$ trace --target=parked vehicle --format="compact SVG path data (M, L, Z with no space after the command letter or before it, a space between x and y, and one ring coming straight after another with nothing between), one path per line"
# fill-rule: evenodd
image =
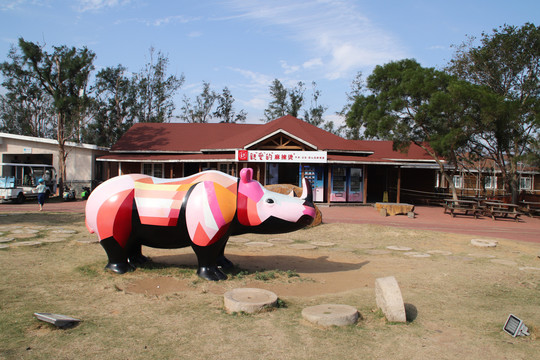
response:
M81 196L82 200L87 200L91 192L91 191L90 187L84 186L86 187L82 187L82 189Z
M63 195L63 200L66 201L74 201L75 199L75 190L68 187L69 186L64 186Z
M1 168L0 185L0 200L4 201L9 200L16 203L22 203L29 198L37 198L37 193L32 192L37 185L40 178L44 180L46 186L50 189L46 192L48 197L51 193L55 195L57 188L57 177L55 168L51 165L41 164L4 163L3 163L0 163Z

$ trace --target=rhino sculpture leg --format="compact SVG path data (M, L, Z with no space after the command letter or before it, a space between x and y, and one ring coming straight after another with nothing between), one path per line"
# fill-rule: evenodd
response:
M100 243L106 252L108 258L108 262L105 268L110 270L116 273L121 274L135 270L134 266L128 262L128 258L127 253L125 249L121 247L117 240L112 237L108 237L108 238L101 240Z
M195 244L191 244L198 260L198 266L197 275L204 279L214 281L225 280L229 277L219 268L219 259L224 258L223 253L223 248L229 236L224 236L224 237L212 245L206 246L199 246Z

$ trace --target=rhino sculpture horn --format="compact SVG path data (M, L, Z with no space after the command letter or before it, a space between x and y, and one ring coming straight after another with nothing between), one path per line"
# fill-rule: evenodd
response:
M311 204L313 201L312 192L312 188L310 182L305 178L303 178L303 187L302 194L300 198L306 201L306 203Z

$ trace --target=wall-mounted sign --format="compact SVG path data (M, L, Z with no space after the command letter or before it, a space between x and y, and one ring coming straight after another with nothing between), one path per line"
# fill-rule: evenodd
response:
M32 152L32 148L23 148L23 153L27 154L31 154Z
M236 161L257 162L276 162L299 163L327 163L327 152L323 151L287 151L245 150L236 150Z

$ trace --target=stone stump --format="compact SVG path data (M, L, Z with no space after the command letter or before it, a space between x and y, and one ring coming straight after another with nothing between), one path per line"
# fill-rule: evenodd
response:
M388 321L393 322L406 322L406 315L405 308L401 292L398 283L394 276L388 276L390 277L377 278L375 282L376 301L377 305L382 311Z

